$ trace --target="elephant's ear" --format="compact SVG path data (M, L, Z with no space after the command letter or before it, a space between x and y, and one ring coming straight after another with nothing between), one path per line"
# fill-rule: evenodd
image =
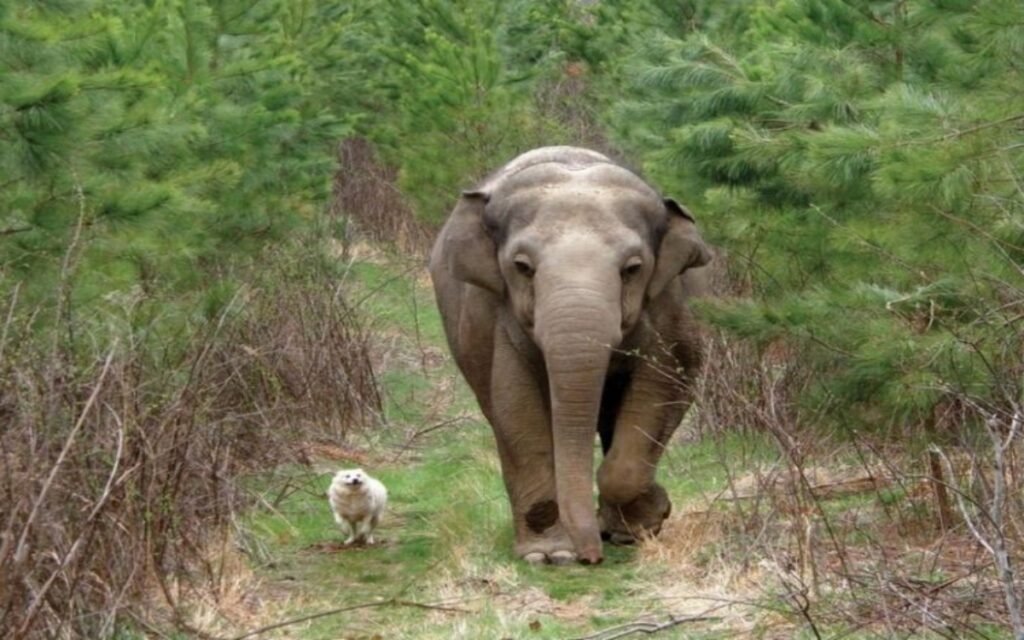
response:
M503 296L505 284L501 275L497 259L497 248L484 223L484 210L489 199L489 194L479 191L465 191L461 196L448 222L444 251L449 270L455 278L489 290Z
M667 228L658 248L655 268L647 289L647 299L655 299L672 280L688 269L702 266L711 261L711 253L697 230L694 217L687 209L671 198L666 198L664 202L668 217Z

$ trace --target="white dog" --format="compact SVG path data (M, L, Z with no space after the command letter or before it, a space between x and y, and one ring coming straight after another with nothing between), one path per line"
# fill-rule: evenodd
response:
M387 490L381 482L369 476L361 469L337 471L327 493L335 520L347 536L346 545L359 541L364 541L368 544L374 544L372 533L379 521L387 502Z

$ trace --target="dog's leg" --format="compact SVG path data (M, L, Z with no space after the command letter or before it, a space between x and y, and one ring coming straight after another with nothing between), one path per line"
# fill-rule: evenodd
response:
M372 534L378 525L379 521L379 515L375 513L370 517L369 522L367 529L368 535L368 544L374 544L374 539Z
M350 545L355 541L356 533L355 527L349 521L342 519L338 519L341 526L342 532L348 536L344 542L345 545Z
M357 537L369 544L373 544L371 520L371 517L367 516L358 522L357 527Z

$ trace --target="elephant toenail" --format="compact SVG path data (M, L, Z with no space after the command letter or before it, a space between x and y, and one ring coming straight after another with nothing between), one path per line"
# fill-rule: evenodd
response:
M570 564L576 561L576 554L570 551L556 551L551 553L549 557L550 562L555 565L565 565Z
M584 565L595 565L599 564L604 560L600 552L592 552L580 555L579 562Z
M547 557L544 553L538 552L532 552L523 556L524 561L531 565L541 565L547 563Z

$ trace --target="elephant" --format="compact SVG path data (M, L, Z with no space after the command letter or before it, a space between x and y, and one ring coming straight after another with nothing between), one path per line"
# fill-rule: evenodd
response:
M675 200L662 197L639 176L596 151L570 146L541 147L522 154L461 195L437 237L430 256L429 269L448 344L457 365L472 390L494 434L515 528L514 554L532 564L597 564L603 560L602 539L621 544L658 533L671 508L669 497L655 479L656 463L692 401L694 382L703 362L698 321L686 302L694 295L691 281L713 255L697 230L693 215ZM599 437L604 457L597 472L598 509L593 501L595 440Z

